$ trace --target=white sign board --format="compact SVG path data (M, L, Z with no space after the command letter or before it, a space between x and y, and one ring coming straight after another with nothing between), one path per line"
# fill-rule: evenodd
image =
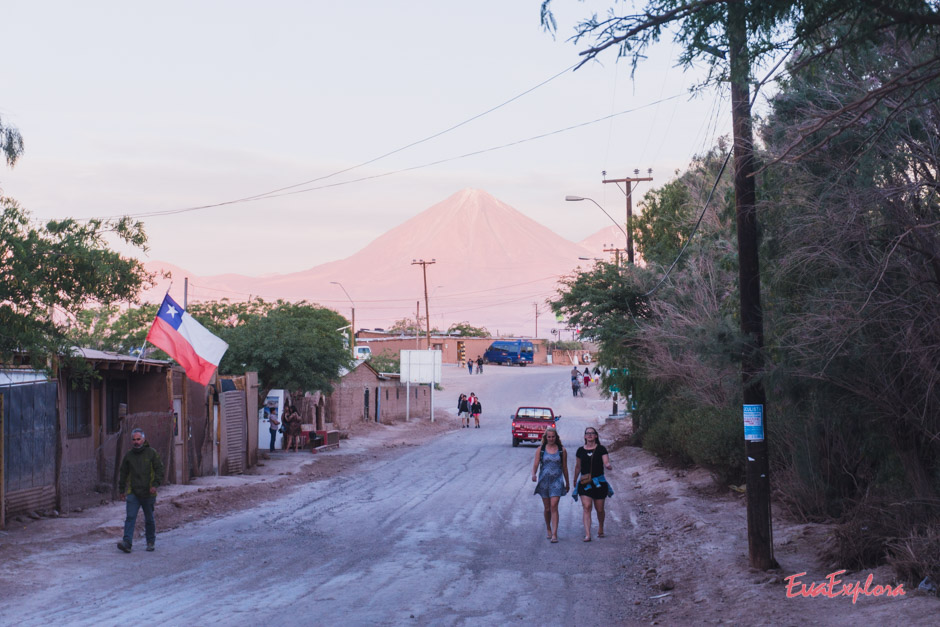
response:
M400 366L401 380L409 383L428 384L441 382L441 350L401 350L400 355Z

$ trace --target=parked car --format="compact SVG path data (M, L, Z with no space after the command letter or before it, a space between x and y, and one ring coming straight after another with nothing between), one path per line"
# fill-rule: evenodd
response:
M529 341L519 340L499 340L492 343L482 356L487 363L503 364L518 364L522 366L533 363L534 349L533 343Z
M511 417L512 423L512 446L516 447L522 442L540 442L546 429L550 427L556 427L557 421L561 419L560 415L556 416L551 408L541 407L524 406L518 408Z
M364 360L370 358L372 355L371 348L368 346L355 346L355 356L356 360Z

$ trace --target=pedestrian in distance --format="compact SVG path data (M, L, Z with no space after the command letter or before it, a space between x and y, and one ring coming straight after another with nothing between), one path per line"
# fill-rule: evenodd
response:
M604 469L611 470L611 466L607 449L599 442L597 430L592 427L587 427L584 433L584 445L578 448L576 452L576 461L574 469L574 474L577 483L575 493L580 499L582 506L582 517L585 534L583 542L591 542L592 508L596 511L598 523L598 538L605 537L604 529L605 519L605 499L614 493L604 475Z
M469 428L470 414L470 407L466 394L460 394L458 401L458 417L461 422L462 428Z
M591 380L591 375L590 371L588 367L585 367L583 375L584 386L585 388L589 387Z
M572 382L573 382L580 379L581 375L579 370L578 370L577 366L574 366L571 371L571 378Z
M275 448L276 438L280 423L277 417L277 412L276 408L272 408L268 414L270 437L270 446L269 448L270 452L274 452Z
M469 374L473 374L474 361L468 357L467 361L467 365Z
M483 366L484 362L482 356L478 356L476 360L477 368L477 374L482 374L483 370Z
M480 428L480 422L479 418L482 411L482 406L479 398L473 393L471 393L473 400L470 406L470 411L474 419L475 424L475 428Z
M537 483L534 493L542 498L543 504L543 512L547 537L552 543L558 543L558 528L559 520L558 505L561 497L567 494L570 486L567 468L567 454L555 428L550 427L544 432L541 444L535 455L532 470L532 481Z
M143 509L145 520L146 551L155 551L155 528L154 509L158 487L163 483L164 467L159 455L147 442L145 432L138 428L131 432L132 448L125 455L121 463L118 487L122 498L126 503L126 517L124 527L123 539L117 543L117 548L126 553L131 553L136 520L140 509Z
M283 420L284 424L284 431L287 441L286 450L290 451L291 445L296 453L302 436L301 418L294 405L290 405Z
M581 384L579 378L574 378L571 382L573 397L583 396L583 392L581 390Z

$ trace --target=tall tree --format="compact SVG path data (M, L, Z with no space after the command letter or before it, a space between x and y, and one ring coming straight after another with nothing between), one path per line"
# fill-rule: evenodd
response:
M264 313L251 313L232 327L219 329L221 337L230 345L218 369L223 373L238 373L257 370L259 377L259 398L263 401L270 389L283 388L293 392L322 390L329 393L342 368L350 366L350 358L339 329L349 323L334 311L303 302L293 303L279 301Z
M88 306L135 301L140 290L152 277L138 260L126 257L107 247L105 237L111 235L135 247L145 249L146 238L142 224L126 218L116 221L94 220L82 222L71 219L53 220L39 226L12 198L0 197L0 330L0 357L5 361L26 355L33 366L46 367L56 355L68 355L70 346L68 331L70 322Z
M603 20L594 15L577 25L575 40L592 39L594 44L582 53L586 62L612 46L636 65L650 44L658 41L663 32L672 28L676 42L683 46L680 61L687 66L696 60L704 60L712 70L709 80L727 79L731 89L734 142L735 197L738 233L740 310L741 330L747 341L741 351L744 405L766 405L761 373L763 369L763 313L760 301L760 279L755 201L754 158L750 104L751 68L783 50L818 44L811 58L825 57L840 49L851 49L868 44L886 29L897 28L904 38L914 41L934 33L940 24L940 12L935 2L904 0L889 3L878 0L819 0L809 3L792 0L649 0L642 11L619 15L612 10ZM770 534L769 467L765 441L746 441L749 553L751 565L765 570L774 564ZM895 88L877 85L847 110L861 115L871 103L880 101ZM940 55L934 50L926 62L927 72L915 79L928 81L940 74ZM556 26L549 7L551 0L542 1L542 23L551 30ZM841 30L827 29L834 23L845 25ZM906 78L900 74L895 86Z

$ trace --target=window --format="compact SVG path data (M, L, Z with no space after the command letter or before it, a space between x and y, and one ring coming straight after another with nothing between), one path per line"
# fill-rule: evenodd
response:
M68 437L88 437L91 433L90 390L86 388L74 388L71 381L68 384L66 413L67 425L67 433Z

